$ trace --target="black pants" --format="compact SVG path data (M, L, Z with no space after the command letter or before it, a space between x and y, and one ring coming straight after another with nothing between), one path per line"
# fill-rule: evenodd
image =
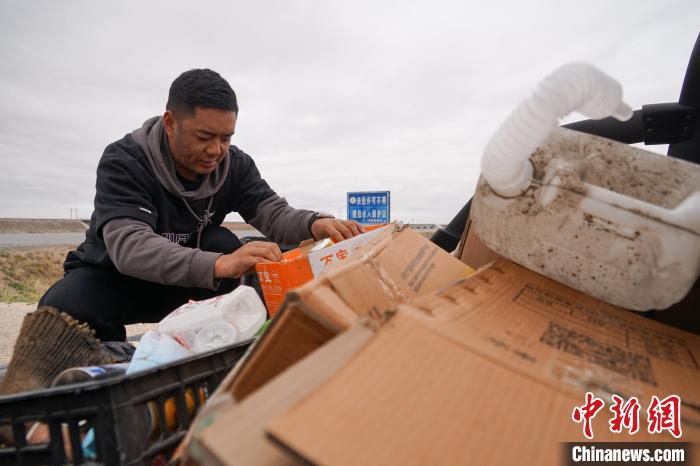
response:
M51 287L40 300L40 305L52 306L70 315L77 320L89 324L96 332L96 337L103 341L124 341L126 337L125 324L153 322L158 322L173 310L191 299L198 300L205 299L230 292L239 284L240 279L228 279L222 280L217 290L164 285L139 279L121 274L114 268L80 267L67 272L65 276ZM213 252L229 253L241 247L239 239L228 229L221 227L211 227L203 230L200 249Z

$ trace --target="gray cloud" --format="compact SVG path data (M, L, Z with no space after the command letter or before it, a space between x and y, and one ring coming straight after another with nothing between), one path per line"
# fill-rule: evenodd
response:
M542 77L561 64L578 59L592 62L621 81L631 105L676 100L697 30L700 4L693 0L657 3L589 1L577 4L553 1L503 2L381 2L359 1L165 2L5 1L0 4L0 185L1 217L67 217L73 206L87 217L94 197L94 171L103 148L163 109L169 84L180 72L193 67L211 67L227 78L238 93L241 111L234 143L253 156L267 181L294 205L344 214L345 191L391 189L393 218L418 222L447 222L472 193L479 173L479 157L486 141L506 115Z

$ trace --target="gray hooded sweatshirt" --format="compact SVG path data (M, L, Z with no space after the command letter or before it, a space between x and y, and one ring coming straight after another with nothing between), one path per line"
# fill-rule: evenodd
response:
M178 176L163 128L162 117L155 117L146 121L143 126L107 147L98 167L97 195L88 240L92 232L94 243L81 245L75 253L80 262L92 262L89 257L101 257L93 251L83 252L90 247L95 248L102 240L112 264L123 274L162 284L216 289L219 281L214 279L214 264L221 254L199 250L199 240L202 230L210 225L220 225L227 213L237 211L250 224L275 242L294 244L311 237L310 225L314 218L314 211L291 208L285 199L278 196L261 177L251 158L234 146L230 146L229 152L214 172L204 176L196 189L187 190Z

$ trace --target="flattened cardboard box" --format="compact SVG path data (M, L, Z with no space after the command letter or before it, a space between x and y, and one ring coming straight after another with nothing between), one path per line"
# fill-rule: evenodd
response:
M382 234L377 239L356 251L353 259L288 294L277 318L236 372L225 386L236 400L241 400L279 373L317 348L338 333L350 328L358 318L372 314L376 315L422 295L429 294L471 274L473 270L413 230L398 225Z
M587 390L606 401L606 408L593 419L595 441L673 441L668 433L652 435L646 432L646 409L652 395L663 398L672 393L681 396L682 441L700 441L700 338L591 298L502 259L491 267L443 291L406 305L335 375L285 413L269 421L268 432L277 443L311 463L330 464L563 464L563 441L585 442L581 425L571 420L573 406L582 405ZM611 395L636 396L640 402L640 431L634 435L610 433L608 425Z

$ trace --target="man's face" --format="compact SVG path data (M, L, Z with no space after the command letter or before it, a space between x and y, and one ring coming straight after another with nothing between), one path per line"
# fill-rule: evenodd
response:
M174 159L177 172L183 177L194 182L200 176L213 172L228 152L231 138L235 131L236 115L233 111L202 107L195 107L194 114L181 116L177 118L168 110L164 115L164 125L170 149Z

